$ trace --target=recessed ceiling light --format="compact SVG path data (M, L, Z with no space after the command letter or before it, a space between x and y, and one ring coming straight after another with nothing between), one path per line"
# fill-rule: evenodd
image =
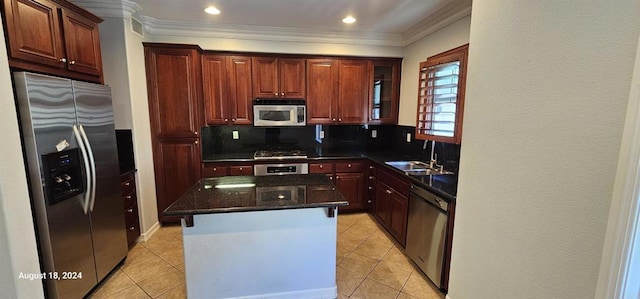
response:
M356 22L356 19L352 16L350 15L348 16L343 19L342 18L342 22L347 24L351 24Z
M209 14L215 15L220 14L220 10L213 6L206 7L204 11Z

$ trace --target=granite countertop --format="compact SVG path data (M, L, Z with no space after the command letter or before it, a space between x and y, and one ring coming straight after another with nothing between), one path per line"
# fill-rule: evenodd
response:
M401 171L384 163L390 161L413 160L420 160L413 157L395 152L371 152L349 151L336 151L338 150L324 151L319 150L315 151L307 150L307 160L312 161L316 160L341 159L351 159L366 158L400 175L406 176L410 182L426 188L447 200L452 201L456 199L458 174L440 175L408 175ZM203 162L207 163L216 162L237 162L241 161L248 162L254 162L253 153L233 153L229 154L219 154L206 157L203 157ZM262 162L268 163L268 160L259 160Z
M176 201L164 211L164 216L185 216L201 214L288 209L347 206L348 203L331 182L324 174L311 174L307 175L259 176L232 176L201 179Z

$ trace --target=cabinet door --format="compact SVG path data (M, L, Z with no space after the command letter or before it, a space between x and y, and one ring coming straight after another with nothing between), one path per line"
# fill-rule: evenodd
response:
M201 67L200 54L196 49L183 48L145 47L147 83L152 135L159 137L197 137L200 126L200 116L202 109L199 108L202 81L200 67Z
M339 82L338 105L339 109L338 116L338 123L343 124L361 124L366 123L368 114L369 92L369 75L369 62L362 60L342 60L339 64Z
M102 63L99 34L98 28L98 24L85 18L75 12L62 8L62 20L64 31L64 37L67 60L67 66L69 70L84 73L91 75L98 76L102 76Z
M204 55L202 64L203 76L203 87L205 114L205 120L208 125L215 125L226 124L229 120L231 113L226 95L227 79L226 63L227 57L222 55Z
M397 124L399 98L399 86L400 76L399 72L400 66L400 62L395 60L391 61L383 60L373 60L370 75L370 86L371 100L369 104L369 118L368 122L371 124Z
M306 92L305 67L305 59L291 59L281 58L279 65L279 85L280 97L285 98L305 98Z
M158 213L160 221L164 223L178 221L180 217L166 217L162 215L163 211L200 179L200 147L197 139L162 139L157 141L156 148L154 155L154 160L156 183L156 190Z
M253 175L253 166L251 165L236 165L232 166L229 166L229 175L232 176L249 176Z
M375 194L374 211L374 215L379 222L386 226L388 217L388 204L391 188L379 180L378 179L376 183Z
M389 217L387 222L390 233L394 236L403 247L405 246L408 212L408 199L397 192L393 190L388 199L388 213L387 217Z
M336 187L349 203L349 206L345 207L344 210L358 210L364 207L363 201L364 195L364 173L336 173L335 178L335 183Z
M332 124L336 121L338 105L337 106L338 92L338 65L336 60L326 59L307 59L307 124Z
M252 72L253 88L253 96L256 98L271 98L280 97L278 83L278 59L274 57L253 57L252 60L253 68Z
M10 57L64 69L66 64L61 61L65 56L62 41L61 28L58 16L57 5L47 0L39 0L38 2L26 0L18 0L12 1L4 0L4 7L8 37L9 53Z
M241 125L242 124L252 124L252 90L251 77L252 71L251 58L243 56L230 56L228 64L229 88L228 95L228 99L231 111L231 124Z

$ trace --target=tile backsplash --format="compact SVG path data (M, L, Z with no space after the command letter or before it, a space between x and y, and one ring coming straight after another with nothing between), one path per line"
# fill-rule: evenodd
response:
M409 158L428 161L430 157L431 143L413 139L415 128L411 126L383 125L310 125L301 127L264 127L242 126L210 126L202 128L202 149L204 157L218 154L241 153L252 153L259 149L269 149L280 148L285 149L298 148L311 152L321 152L325 154L336 152L370 153L375 152L393 152ZM460 153L460 145L438 142L435 148L439 163L444 163L446 168L457 172ZM410 142L407 142L407 134L410 134ZM234 140L234 132L236 132L238 138ZM374 130L376 137L372 137Z

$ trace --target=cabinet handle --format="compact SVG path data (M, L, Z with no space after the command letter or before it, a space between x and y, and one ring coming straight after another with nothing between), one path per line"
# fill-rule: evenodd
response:
M195 143L197 145L200 143L196 140Z
M367 203L371 204L372 202L372 200L368 200Z
M319 168L322 169L323 167L323 165L319 165Z
M243 167L240 167L239 170L242 171L243 169Z
M124 183L125 186L130 186L131 183L129 182Z
M368 187L369 190L373 190L373 187L371 186Z
M59 61L65 63L67 62L67 59L65 58L60 58Z
M392 194L392 191L391 191L387 189L388 190L385 190L387 194Z
M133 226L131 227L129 227L130 232L131 231L134 231L135 229L135 227Z
M349 169L350 168L353 166L350 164L347 165Z
M331 120L334 122L336 122L336 119L334 118Z
M336 175L336 179L339 179L339 176Z
M283 92L282 91L281 96L285 96L285 93Z
M132 213L133 211L133 209L131 208L127 210L128 213Z
M342 122L342 119L340 118L337 120L340 122Z
M128 200L132 198L132 197L133 196L129 195L127 196L126 197L127 201Z
M279 96L278 95L277 91L276 93L274 93L275 96Z
M227 117L226 119L225 117L224 122L228 122L229 121Z
M213 171L217 171L217 168L215 167L214 166Z
M232 122L235 122L237 120L234 118L232 118Z
M196 134L194 135L198 135L198 131L194 132Z
M73 60L69 62L70 65L74 65L76 63L75 60Z
M374 167L373 166L369 166L369 169L374 169Z
M373 178L373 176L369 176L369 179L372 180Z

